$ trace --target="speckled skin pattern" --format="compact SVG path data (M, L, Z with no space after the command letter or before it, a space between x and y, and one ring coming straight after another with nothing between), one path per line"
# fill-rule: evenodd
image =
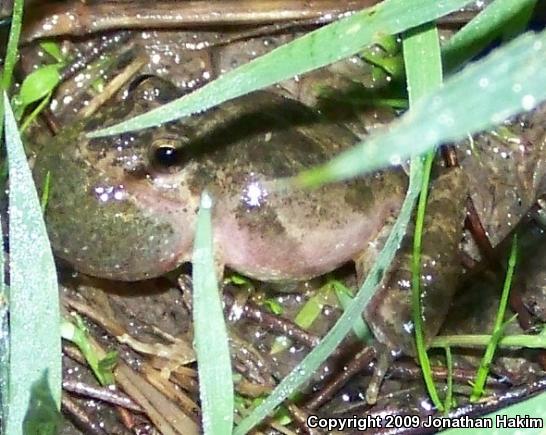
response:
M88 140L84 132L117 122L148 110L177 96L177 90L167 82L151 78L142 83L127 100L113 104L82 124L73 125L60 134L37 155L34 172L37 185L42 186L47 171L51 172L52 188L46 212L47 227L55 252L83 273L118 280L137 280L159 276L190 260L198 202L202 191L207 188L214 200L213 220L216 253L219 262L245 275L265 281L285 281L302 280L328 272L355 257L367 243L372 242L387 219L399 211L407 183L402 170L393 169L348 182L332 184L310 191L280 189L277 181L324 162L357 142L356 136L343 126L326 122L301 103L265 92L258 92L221 105L200 115L158 127L112 137ZM154 149L165 144L175 146L182 157L176 166L162 167L154 160Z
M421 282L424 332L426 340L430 341L439 331L454 298L462 271L460 256L461 249L470 256L480 259L474 248L472 238L462 238L463 223L466 211L465 200L471 197L481 222L491 243L495 246L508 236L529 209L546 190L546 122L546 104L532 111L511 120L495 131L482 133L474 136L472 143L462 144L457 149L460 168L448 170L436 178L431 185L424 225L422 241ZM393 351L399 351L407 355L415 355L414 338L414 326L411 313L411 254L413 233L409 231L379 290L375 294L365 310L365 316L377 339ZM375 256L365 251L360 269L367 270ZM529 288L524 297L525 302L541 299L535 290L533 297Z
M459 168L452 168L438 177L431 185L423 229L421 256L421 293L422 315L426 342L436 336L447 314L456 291L462 269L459 256L462 231L464 219L466 213L465 202L467 195L467 179L464 172ZM411 295L413 231L409 231L403 242L400 250L384 279L365 310L365 317L376 338L390 349L409 355L415 355Z

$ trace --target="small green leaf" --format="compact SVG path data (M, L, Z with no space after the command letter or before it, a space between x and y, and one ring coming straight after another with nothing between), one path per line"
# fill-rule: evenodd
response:
M299 311L294 319L294 323L305 330L309 329L322 312L324 306L327 302L328 298L332 291L330 284L323 285L312 297L310 297ZM287 349L291 344L291 340L284 336L279 336L275 341L270 352L272 355Z
M98 365L98 369L100 372L103 380L102 385L111 385L115 384L115 379L113 371L118 362L118 351L109 351L104 358L100 359Z
M58 63L62 63L65 62L65 58L61 50L60 44L54 41L51 41L47 40L49 41L44 41L40 42L40 46L44 52L45 52L54 58Z
M25 107L45 97L50 94L60 81L59 65L57 64L43 66L34 71L26 77L21 86L18 99L21 105Z
M61 323L61 336L66 340L70 341L78 347L100 384L106 386L114 383L114 376L112 372L114 361L114 356L115 352L108 353L105 357L101 359L97 351L89 340L88 332L80 316L74 315L75 324L69 321L65 320ZM117 354L115 357L117 362Z
M276 413L275 414L274 419L279 425L284 426L289 425L292 421L292 417L290 411L284 406L280 406Z
M251 285L251 281L247 278L236 273L232 273L226 280L226 283L231 283L235 285L242 286L247 286Z
M263 303L263 305L267 307L268 310L272 313L276 315L282 315L284 311L283 307L277 300L273 299L266 299Z
M337 297L343 309L346 310L350 304L353 298L353 296L348 288L340 282L336 280L332 280L332 284ZM366 343L372 339L372 334L368 326L362 317L355 319L353 326L353 331L358 338L362 341Z

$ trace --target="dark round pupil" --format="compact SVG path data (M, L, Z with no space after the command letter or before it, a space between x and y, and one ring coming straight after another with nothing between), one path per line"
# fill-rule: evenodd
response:
M178 164L180 159L179 152L176 147L170 146L161 146L156 149L155 154L155 158L157 163L162 166L166 167L170 167Z

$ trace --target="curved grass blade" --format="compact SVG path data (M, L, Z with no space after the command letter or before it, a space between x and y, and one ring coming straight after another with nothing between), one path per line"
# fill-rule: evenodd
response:
M12 83L13 71L18 58L18 46L21 30L24 5L24 0L15 0L13 3L11 22L11 26L7 45L1 80L0 81L0 88L4 91L8 91ZM0 97L0 119L4 120L4 99ZM0 139L3 135L4 121L0 122Z
M9 407L9 339L8 312L8 298L7 289L5 285L4 266L4 247L2 243L0 255L0 369L0 402L1 406L0 417L1 422L0 429L0 433L6 433ZM24 1L22 0L14 0L13 5L11 21L11 25L0 84L0 89L7 89L10 87L18 52L17 48L21 29ZM0 98L0 138L3 138L4 118L4 99ZM3 174L0 175L0 181L3 187L7 172L2 170ZM1 169L7 169L7 163L4 161Z
M251 414L241 421L234 431L234 435L244 435L258 424L281 403L295 392L302 384L308 380L335 349L351 329L374 293L375 288L380 282L384 273L392 261L405 233L415 203L420 191L423 170L421 160L417 158L412 161L409 188L398 218L382 250L364 282L355 297L346 308L336 323L322 340L297 366L291 373L287 375L263 403L256 408Z
M404 36L403 44L410 108L421 98L442 84L443 77L438 32L435 25L428 24L417 29L413 29ZM434 151L429 151L426 156L423 171L423 182L417 208L417 214L413 240L411 283L412 307L412 316L415 328L415 339L418 358L429 396L438 410L443 411L443 405L439 397L434 381L429 358L426 349L421 301L421 244L428 193L428 187L432 165L434 158Z
M504 320L508 304L508 300L514 274L517 258L517 234L515 234L513 240L508 262L508 266L497 312L491 338L482 357L470 398L471 402L477 402L484 393L484 388L492 361L500 339L503 335L506 324Z
M407 113L390 125L388 131L379 134L341 154L323 166L302 173L297 180L300 184L311 186L331 181L345 179L401 162L412 155L423 153L442 143L460 140L471 134L488 128L515 114L533 109L538 104L546 99L546 30L539 33L529 32L493 52L485 58L470 65L444 82L443 86L421 98Z
M282 46L259 58L223 75L216 80L190 94L151 111L110 127L89 133L88 137L98 137L151 127L207 109L228 100L268 86L278 82L329 64L354 54L380 37L387 34L393 35L433 20L456 10L465 5L470 0L444 0L440 3L436 0L387 0L379 4L309 33L298 39Z
M218 279L215 273L211 216L212 200L205 191L202 195L198 215L192 263L193 267L193 309L194 331L194 345L197 357L200 395L202 410L203 427L205 435L226 434L231 434L233 427L234 397L232 373L227 333L218 286Z
M15 65L17 61L18 45L21 31L22 23L24 0L15 0L13 3L13 10L11 20L11 26L6 51L6 55L1 83L3 89L7 90L10 88Z
M8 412L9 381L9 336L8 313L8 297L4 274L5 268L4 247L2 242L0 252L0 423L0 433L6 433L6 424ZM1 218L0 220L0 229L1 227Z
M6 142L9 168L9 189L10 285L9 297L10 323L10 353L7 433L11 435L23 434L23 421L27 427L39 427L45 430L55 426L53 421L29 421L26 415L34 392L39 391L41 395L46 394L52 396L48 403L54 405L57 409L41 410L40 419L47 415L54 416L60 405L61 381L61 348L58 291L56 271L39 201L18 131L15 119L5 93L4 92Z

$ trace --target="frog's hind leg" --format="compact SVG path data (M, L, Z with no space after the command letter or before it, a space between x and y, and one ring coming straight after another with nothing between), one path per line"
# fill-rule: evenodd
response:
M427 342L436 335L449 309L462 269L459 253L459 248L465 214L466 180L460 168L451 168L436 179L432 184L428 201L423 231L421 259L421 292L423 328ZM414 331L411 291L411 274L413 239L413 229L411 226L390 268L386 273L378 289L365 310L364 316L376 339L386 347L378 359L382 361L378 372L374 376L367 394L368 399L374 401L384 372L394 357L401 354L415 356ZM362 256L356 260L356 268L361 279L365 273L371 266L371 261ZM380 241L377 245L382 245L385 240ZM377 252L382 246L375 246ZM380 234L383 239L387 236Z
M431 185L424 225L421 252L421 286L423 313L423 322L427 340L434 337L438 331L449 308L456 286L458 277L462 271L459 253L459 246L465 214L466 185L464 174L457 168L453 168L438 177ZM380 288L372 298L365 311L365 316L377 339L393 350L397 350L409 355L415 355L411 297L411 272L413 241L413 228L405 237L392 265Z

